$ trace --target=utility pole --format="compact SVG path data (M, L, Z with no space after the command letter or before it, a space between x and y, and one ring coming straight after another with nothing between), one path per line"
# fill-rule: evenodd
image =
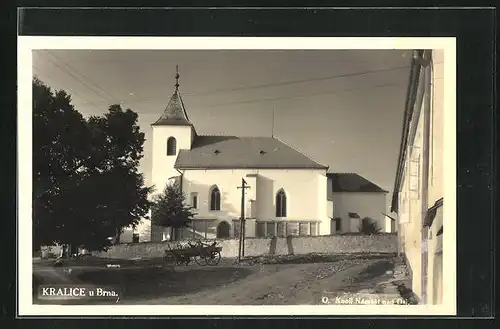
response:
M272 136L270 137L274 138L274 127L275 111L273 107L272 118Z
M244 251L245 229L245 191L251 187L247 185L246 181L242 178L242 185L237 187L237 188L242 190L241 199L241 210L239 240L239 245L238 262L241 262L241 258L244 257Z

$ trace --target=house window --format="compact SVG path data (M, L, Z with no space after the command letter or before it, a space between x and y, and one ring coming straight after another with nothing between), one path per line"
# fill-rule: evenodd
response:
M132 243L139 243L139 234L137 233L133 233L132 239Z
M281 189L282 190L279 190L276 196L276 217L286 217L286 196L285 192Z
M176 155L176 139L173 137L169 137L167 141L167 156L171 156Z
M196 193L192 193L191 196L191 204L194 209L198 209L198 194Z
M216 186L212 188L210 195L210 210L215 211L220 211L221 208L220 191L217 186Z
M409 175L409 188L411 196L411 199L416 200L420 199L420 159L421 161L420 154L420 148L417 146L413 146L411 149L411 154L408 167Z

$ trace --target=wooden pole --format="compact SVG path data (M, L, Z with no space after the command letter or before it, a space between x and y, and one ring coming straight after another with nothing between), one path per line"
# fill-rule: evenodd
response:
M241 258L244 257L244 251L245 229L245 190L249 188L250 188L247 184L245 180L242 177L242 185L238 187L237 188L242 190L241 201L241 209L240 226L239 239L239 243L238 262L241 262Z

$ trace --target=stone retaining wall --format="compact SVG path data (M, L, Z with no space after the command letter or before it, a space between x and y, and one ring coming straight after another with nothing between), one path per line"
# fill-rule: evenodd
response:
M379 234L375 235L339 235L307 237L271 238L246 238L245 243L245 256L273 255L301 254L316 253L362 253L366 252L379 253L397 253L397 238L396 234ZM156 257L163 257L165 249L169 248L169 242L158 243L150 242L132 243L115 245L105 252L97 253L100 257L129 259L139 257L143 258ZM239 240L235 239L228 239L226 240L219 240L219 244L222 248L222 257L238 257Z

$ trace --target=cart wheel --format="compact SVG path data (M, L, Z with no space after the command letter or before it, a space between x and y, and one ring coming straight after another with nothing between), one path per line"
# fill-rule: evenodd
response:
M218 251L212 251L207 259L207 264L213 266L218 265L221 259L221 253Z
M208 264L207 260L204 256L198 255L199 256L195 256L194 259L196 263L197 264L201 266L204 266Z

